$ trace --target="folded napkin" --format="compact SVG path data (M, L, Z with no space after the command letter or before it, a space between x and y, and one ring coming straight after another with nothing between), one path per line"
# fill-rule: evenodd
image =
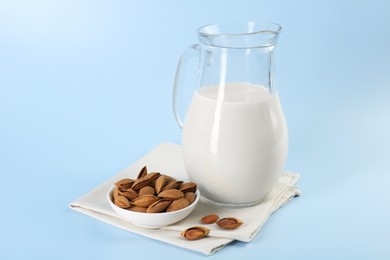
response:
M251 207L241 208L222 208L211 205L200 200L193 212L185 219L172 225L159 229L146 229L137 227L119 218L111 208L107 201L106 196L107 191L117 180L128 177L135 179L143 165L147 165L149 171L157 171L164 173L181 180L188 180L181 156L180 146L168 143L163 143L156 147L138 161L70 204L71 209L78 211L112 225L140 235L206 254L210 255L226 246L231 242L235 240L246 242L252 241L271 214L300 193L299 189L295 185L299 177L299 174L288 172L283 173L267 198L261 203ZM206 225L210 230L209 237L194 241L188 241L180 237L180 232L189 227L193 226L200 225L199 221L201 217L214 213L221 217L237 217L245 223L237 229L233 230L223 230L215 225Z

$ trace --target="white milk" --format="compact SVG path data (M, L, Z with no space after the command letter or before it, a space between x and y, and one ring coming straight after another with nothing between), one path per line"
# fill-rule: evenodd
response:
M229 83L224 86L225 91L218 93L219 87L215 86L203 87L194 94L184 125L182 135L182 143L183 159L188 173L192 180L196 182L203 197L217 203L234 204L254 204L263 200L270 191L282 172L287 154L288 144L287 128L283 112L277 95L272 95L262 87L243 83Z

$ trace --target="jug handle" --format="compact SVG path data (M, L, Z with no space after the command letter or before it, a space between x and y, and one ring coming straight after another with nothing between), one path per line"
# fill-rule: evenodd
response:
M184 73L188 70L189 64L189 60L193 58L200 58L200 44L193 44L186 49L180 57L176 72L173 89L173 110L176 121L181 129L183 128L183 124L184 118L185 113L182 116L178 114L180 109L178 104L181 97L177 97L180 91L183 95L185 85L187 85L187 88L192 87L192 89L195 89L195 83L191 87L184 79ZM196 78L198 78L199 70L199 61L198 64L198 69L196 74ZM184 107L180 108L184 109ZM186 111L182 111L180 112L184 112Z

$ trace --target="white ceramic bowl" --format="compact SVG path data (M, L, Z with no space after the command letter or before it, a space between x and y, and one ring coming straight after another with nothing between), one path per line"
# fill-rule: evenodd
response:
M136 212L124 209L117 206L113 203L112 198L112 193L115 187L116 186L112 186L109 190L107 194L107 199L111 207L120 218L129 222L139 227L146 228L160 228L177 222L187 217L193 210L197 204L201 195L197 189L196 193L196 199L192 204L185 208L177 211L160 213L148 213Z

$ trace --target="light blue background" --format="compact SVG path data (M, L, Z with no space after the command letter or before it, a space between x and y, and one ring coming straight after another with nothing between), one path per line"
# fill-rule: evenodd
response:
M173 1L53 1L47 0L25 1L0 1L0 172L1 176L0 259L125 259L143 256L148 259L173 255L182 259L202 259L203 255L120 230L68 209L69 203L130 164L162 141L180 143L181 133L174 120L171 109L171 89L179 56L187 46L197 41L195 31L199 26L212 23L253 20L278 22L284 27L276 53L277 85L289 126L290 146L286 169L302 173L299 185L304 194L273 215L252 243L235 243L214 255L215 259L390 259L390 197L389 193L390 113L390 2L386 1Z

